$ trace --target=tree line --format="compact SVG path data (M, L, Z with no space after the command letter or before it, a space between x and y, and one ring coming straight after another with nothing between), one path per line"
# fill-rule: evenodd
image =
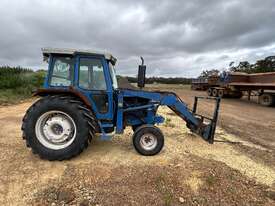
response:
M36 72L30 69L18 67L1 66L3 67L0 67L0 104L13 103L15 103L26 98L29 98L31 95L33 90L42 86L43 84L44 79L45 75L45 71L36 71Z
M163 84L191 84L192 78L176 77L175 78L171 77L166 77L168 78L162 77L146 77L146 84L160 83ZM126 76L126 77L130 83L137 83L137 77L132 77ZM123 76L118 76L118 78L121 78Z
M233 72L242 72L250 74L253 73L258 73L275 72L275 56L270 56L263 59L259 59L261 60L256 61L256 63L252 64L247 61L245 61L239 62L239 64L235 66L233 61L230 63L228 69L227 67L226 71ZM202 71L199 77L203 78L206 77L213 75L219 75L220 71L221 70L213 69L208 69Z
M27 87L31 85L33 87L37 87L42 86L45 74L45 72L39 71L34 72L33 70L27 68L17 67L2 66L1 68L0 66L0 89L14 89L22 87L26 88Z

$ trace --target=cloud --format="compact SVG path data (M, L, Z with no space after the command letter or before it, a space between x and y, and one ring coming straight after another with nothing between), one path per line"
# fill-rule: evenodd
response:
M116 1L106 0L73 0L69 1L63 0L38 1L34 0L16 0L10 1L2 0L0 4L0 11L1 15L0 22L0 65L20 65L35 68L43 67L40 48L45 46L56 47L69 47L107 51L111 52L119 59L117 69L120 74L135 75L139 61L139 56L144 56L148 67L148 75L171 76L197 76L202 69L211 68L223 69L232 61L248 60L253 62L258 58L275 54L275 2L271 0L262 1L252 0L233 1L217 0L170 1L158 0L136 1L120 0Z

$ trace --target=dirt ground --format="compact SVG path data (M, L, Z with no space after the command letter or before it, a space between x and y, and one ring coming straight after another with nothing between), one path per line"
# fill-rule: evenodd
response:
M165 135L165 146L161 153L152 157L145 157L136 153L131 142L132 131L128 128L124 135L115 135L112 141L93 140L90 146L80 156L68 161L56 161L52 162L39 159L38 155L33 155L27 147L21 137L21 120L27 108L32 104L33 99L17 105L0 107L0 205L102 205L241 205L275 205L275 108L266 108L244 100L227 99L222 101L220 119L216 137L216 142L211 146L188 131L183 121L175 115L166 107L160 109L160 113L167 118L165 123L159 126ZM190 106L194 95L204 95L204 93L191 91L185 87L170 87L155 85L156 88L175 90ZM203 109L199 111L209 113L210 102L198 105Z
M227 98L223 99L220 107L219 126L226 130L229 133L239 137L243 140L257 145L262 148L265 148L264 153L263 150L259 150L251 149L243 144L238 144L242 150L251 155L252 158L257 158L262 161L263 161L269 165L275 165L275 107L265 107L257 104L257 97L252 97L252 101L248 101L246 95L241 99L235 99ZM193 102L194 96L206 96L206 92L202 91L193 91L184 85L175 87L174 85L170 86L164 85L158 86L150 86L153 88L155 87L163 89L167 88L170 91L174 91L187 103L189 107L193 107ZM213 102L206 101L202 101L199 105L199 113L211 115L213 110Z

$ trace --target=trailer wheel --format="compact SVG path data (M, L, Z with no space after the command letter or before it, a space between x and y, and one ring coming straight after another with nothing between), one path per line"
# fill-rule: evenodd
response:
M23 137L26 141L27 146L31 147L34 154L38 154L42 159L55 160L62 160L69 159L81 153L87 147L89 142L96 132L97 123L93 114L82 102L75 98L70 96L47 96L39 100L30 107L24 116L22 125Z
M223 98L224 96L224 90L220 89L219 91L218 89L218 97Z
M264 106L270 106L274 105L275 101L275 97L271 94L265 93L259 96L259 103Z
M212 89L210 88L208 88L207 92L208 96L212 96Z
M150 125L145 125L136 129L136 130L133 136L133 144L137 152L141 154L141 155L150 156L158 154L160 152L164 145L164 137L160 129L154 126Z
M234 98L240 98L238 99L242 98L243 94L240 90L239 92L236 92L234 96Z
M220 90L214 89L213 88L212 95L215 97L219 96L218 95L218 91Z

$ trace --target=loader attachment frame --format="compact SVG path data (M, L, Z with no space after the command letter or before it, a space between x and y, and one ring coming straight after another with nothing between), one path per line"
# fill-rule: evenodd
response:
M221 98L211 97L195 96L194 101L192 112L194 115L200 119L202 123L203 123L205 119L209 121L210 123L205 127L207 128L202 135L203 138L210 143L213 144L214 140L214 137L217 123L219 111ZM199 114L196 113L199 99L206 99L215 101L215 107L212 118Z
M200 136L206 141L211 144L215 143L214 142L214 138L219 111L221 98L212 97L208 97L196 96L194 99L193 109L191 111L184 102L175 94L173 94L174 98L176 98L174 103L170 105L170 104L166 105L185 121L186 121L186 125L191 131L192 132ZM206 99L215 101L215 108L212 117L208 117L197 113L197 110L199 99ZM172 96L169 95L171 99Z

